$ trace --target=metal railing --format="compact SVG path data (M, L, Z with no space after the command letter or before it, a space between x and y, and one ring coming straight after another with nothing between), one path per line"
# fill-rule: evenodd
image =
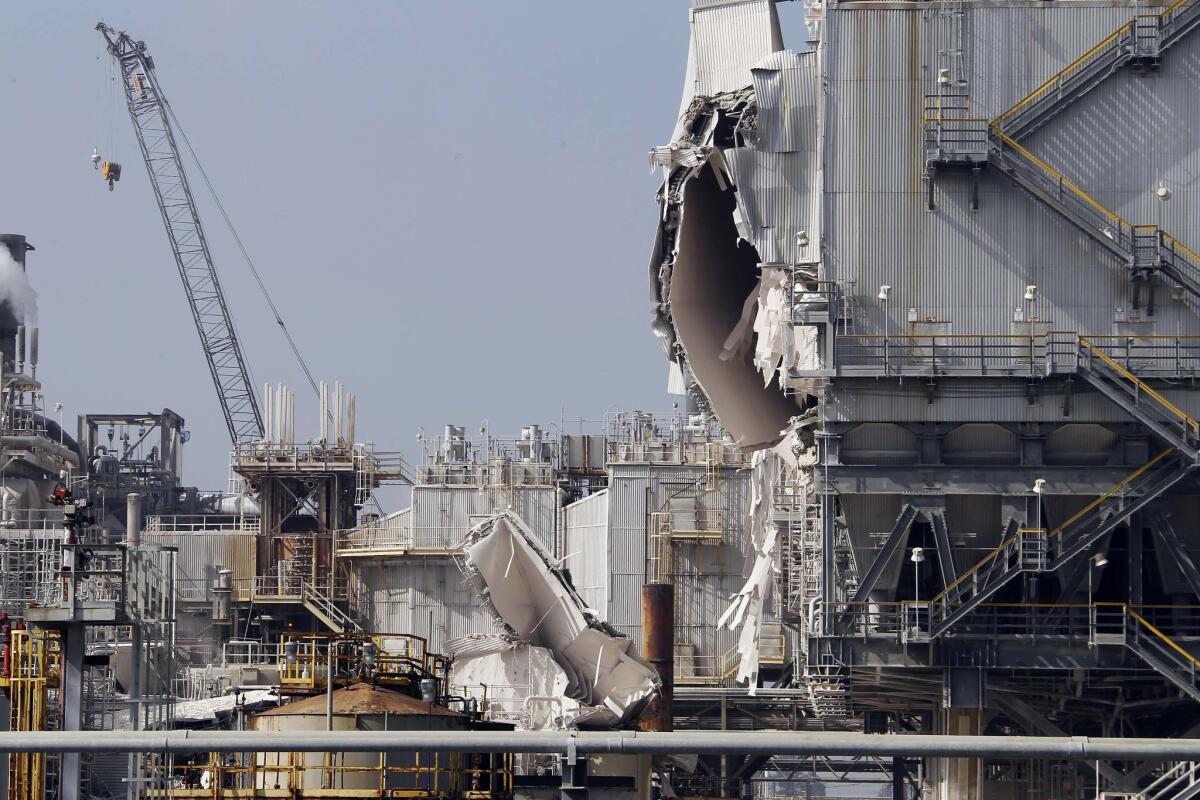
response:
M207 515L175 515L147 516L142 532L151 534L160 533L188 533L235 532L258 533L260 529L261 517L256 515L205 514Z
M1169 632L1176 642L1200 642L1200 605L1133 605L1108 603L1004 603L984 602L954 626L955 636L960 638L1083 639L1096 642L1096 634L1122 633L1122 611L1129 608L1160 630ZM864 602L840 602L827 609L838 618L838 635L868 639L901 640L913 615L909 609L914 606L924 607L928 604L920 601Z
M1142 380L1125 366L1115 360L1089 339L1080 336L1080 369L1097 388L1111 397L1171 443L1185 452L1195 456L1200 448L1200 423Z
M378 752L337 757L327 753L293 752L261 753L236 758L214 753L185 764L180 758L173 764L150 764L143 778L171 788L143 788L141 796L148 798L207 798L260 796L263 790L280 797L336 796L343 797L416 797L484 800L512 795L513 758L511 754L416 752L409 754Z
M1094 359L1102 357L1130 376L1140 379L1192 378L1200 375L1200 336L1136 335L1083 335L1068 331L1051 331L1037 334L877 334L867 335L843 334L835 336L835 363L839 375L927 376L932 375L1012 376L1041 377L1050 374L1070 374L1087 367Z

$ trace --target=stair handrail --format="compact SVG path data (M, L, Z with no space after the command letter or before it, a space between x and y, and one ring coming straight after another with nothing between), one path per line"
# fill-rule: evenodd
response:
M1060 525L1049 532L1048 539L1061 537L1068 528L1126 488L1134 481L1171 454L1175 452L1174 448L1167 448L1138 468L1094 500L1086 505Z
M1125 609L1128 618L1145 628L1165 645L1180 656L1191 665L1194 674L1200 666L1200 659L1198 659L1142 616L1126 605Z
M1112 33L1058 72L1011 107L993 120L993 128L999 131L999 126L1008 121L1018 113L1031 105L1052 89L1061 84L1063 80L1100 52L1116 41L1124 34L1131 31L1135 22L1131 20L1123 24ZM1180 0L1177 6L1186 0Z
M1098 357L1104 364L1134 385L1139 393L1147 395L1180 421L1187 427L1194 436L1200 436L1200 423L1116 361L1088 338L1082 335L1078 337L1080 348L1087 351L1091 356Z
M1099 213L1106 222L1116 226L1116 242L1127 237L1131 239L1136 226L1089 195L1060 171L1055 168L1023 146L1002 130L998 122L992 121L991 130L1002 146L1011 148L1019 155L1056 180L1060 186L1067 189L1079 199Z
M1011 546L1019 541L1024 535L1032 533L1045 533L1044 529L1036 528L1022 528L1002 542L973 566L967 570L941 592L933 597L930 601L931 606L937 606L944 605L945 599L948 594L970 577L1007 550Z

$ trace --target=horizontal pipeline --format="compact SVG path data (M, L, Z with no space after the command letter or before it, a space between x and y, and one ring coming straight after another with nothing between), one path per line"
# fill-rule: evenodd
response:
M163 753L230 752L452 752L568 753L571 748L578 754L609 753L786 755L1027 758L1057 760L1200 760L1200 739L1153 739L1069 737L988 736L780 732L610 732L465 731L447 732L407 731L256 732L184 730L160 732L118 732L108 736L93 732L0 732L0 752L159 752Z

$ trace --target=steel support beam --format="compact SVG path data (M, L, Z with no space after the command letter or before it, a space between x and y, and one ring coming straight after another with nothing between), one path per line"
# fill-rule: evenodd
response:
M912 524L916 518L918 512L912 504L905 504L893 528L886 538L880 551L872 562L853 597L851 602L861 602L866 600L884 570L906 537Z
M1180 568L1195 596L1200 597L1200 574L1191 556L1183 545L1172 525L1168 514L1161 511L1150 516L1151 526L1162 543L1168 550Z

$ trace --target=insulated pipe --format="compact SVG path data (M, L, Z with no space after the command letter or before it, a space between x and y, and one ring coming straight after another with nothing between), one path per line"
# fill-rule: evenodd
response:
M646 731L668 732L673 730L674 612L674 588L672 584L660 583L649 583L642 586L642 607L643 631L642 654L656 669L661 681L661 687L657 696L652 699L641 716L642 729Z
M677 754L817 755L836 756L1022 758L1061 760L1116 760L1177 761L1200 760L1200 739L979 736L760 731L651 733L623 731L604 732L472 731L338 731L324 732L272 731L268 732L179 730L163 732L122 731L119 737L96 736L96 732L0 732L0 753L25 752L150 752L173 753L218 752L423 752L568 753Z
M140 547L141 541L142 518L141 513L141 495L137 493L128 493L127 498L127 508L125 544L132 548Z
M81 465L78 455L69 448L45 437L26 435L6 435L0 437L0 446L8 448L32 450L41 449L53 454L62 459L76 469Z

